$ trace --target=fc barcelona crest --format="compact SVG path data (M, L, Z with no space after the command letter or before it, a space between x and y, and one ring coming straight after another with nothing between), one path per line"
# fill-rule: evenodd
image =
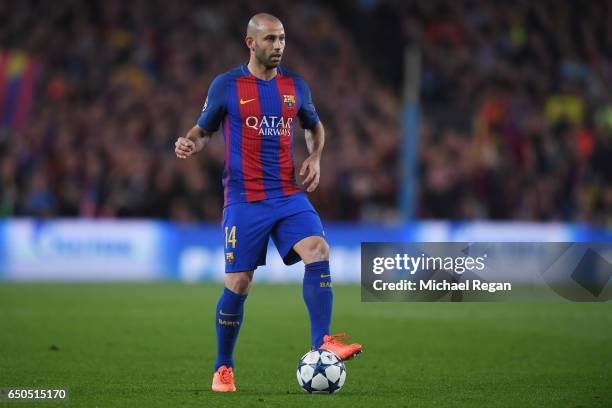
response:
M295 105L295 95L288 94L284 94L283 97L283 101L287 108L292 109Z
M227 252L226 255L226 262L231 265L232 264L233 264L235 259L234 256L233 252Z

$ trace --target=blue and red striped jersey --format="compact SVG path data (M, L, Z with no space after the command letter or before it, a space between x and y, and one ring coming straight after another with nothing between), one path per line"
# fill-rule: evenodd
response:
M245 64L214 78L210 86L204 107L197 123L203 129L214 133L221 126L225 141L225 159L223 175L224 199L224 206L239 202L251 202L294 194L300 191L295 183L293 157L293 138L296 116L304 129L313 129L319 121L307 84L300 76L282 68L277 68L277 74L272 80L261 80L252 75Z

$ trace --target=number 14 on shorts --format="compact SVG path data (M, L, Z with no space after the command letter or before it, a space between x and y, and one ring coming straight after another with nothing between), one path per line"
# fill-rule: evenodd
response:
M230 228L226 226L225 229L225 248L227 249L231 243L231 247L234 249L236 248L236 226L232 226L230 230Z

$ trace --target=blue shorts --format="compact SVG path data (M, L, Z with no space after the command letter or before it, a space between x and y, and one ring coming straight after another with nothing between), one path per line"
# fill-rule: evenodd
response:
M302 239L311 236L324 236L322 224L318 214L308 199L305 193L301 192L291 195L249 203L245 202L232 204L224 208L223 216L223 228L225 248L225 269L226 273L256 270L259 265L265 265L268 243L270 236L285 264L290 265L296 263L301 260L300 256L293 250L293 246Z

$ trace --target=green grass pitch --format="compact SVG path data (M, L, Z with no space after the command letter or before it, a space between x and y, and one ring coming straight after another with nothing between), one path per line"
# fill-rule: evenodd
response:
M214 311L221 285L167 283L151 284L5 284L0 284L0 387L40 388L66 387L70 390L69 407L302 407L612 407L612 303L385 303L361 303L358 286L336 286L333 331L345 331L364 345L364 354L347 363L347 382L338 395L307 395L298 388L294 370L298 359L308 349L309 327L299 285L255 285L246 303L245 319L236 352L238 393L228 395L212 394L210 387L215 348ZM18 407L33 405L9 403L3 405ZM42 407L59 406L52 403L38 403Z

